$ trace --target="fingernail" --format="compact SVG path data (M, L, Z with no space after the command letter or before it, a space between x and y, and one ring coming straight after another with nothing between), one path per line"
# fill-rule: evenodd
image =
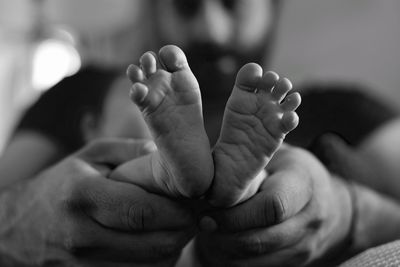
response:
M204 216L206 217L201 218L199 223L199 227L201 231L210 232L216 231L218 227L218 226L215 220L208 216Z
M148 153L153 152L157 150L157 146L156 145L153 141L150 141L146 143L143 146L143 150L148 152L150 152Z

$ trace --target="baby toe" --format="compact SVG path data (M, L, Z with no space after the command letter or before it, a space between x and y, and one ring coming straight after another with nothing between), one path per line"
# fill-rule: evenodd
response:
M258 88L267 92L271 92L273 87L275 86L279 79L279 75L276 73L272 71L269 71L265 73L259 83Z
M126 73L128 77L132 83L141 82L143 82L145 78L145 76L142 70L137 66L133 64L132 64L128 66L127 71Z
M255 63L249 63L245 65L239 70L239 71L236 78L236 87L242 90L252 92L256 90L260 80L262 76L262 67Z
M140 65L143 72L146 77L148 78L152 75L157 71L157 60L155 54L152 52L147 52L143 54L140 59Z
M289 111L291 112L285 112L282 117L281 122L281 128L283 132L285 134L291 131L296 128L299 122L299 118L297 114L293 111Z
M174 45L168 45L163 47L162 47L159 52L159 56L161 63L166 70L170 72L175 72L183 69L188 68L188 63L185 55L183 51L178 47Z
M301 97L299 93L297 92L294 93L289 95L284 99L284 100L281 105L281 108L285 111L293 111L297 109L301 103Z
M292 83L287 78L283 78L279 80L275 86L272 91L272 94L273 98L280 102L281 101L285 98L286 94L292 89Z
M136 82L138 83L134 83L130 91L130 97L133 102L139 106L143 106L142 105L145 99L148 94L148 88L146 85Z

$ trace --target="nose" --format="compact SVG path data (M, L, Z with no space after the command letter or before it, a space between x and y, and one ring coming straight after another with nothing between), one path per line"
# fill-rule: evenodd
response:
M233 17L231 13L222 5L221 1L211 0L204 0L199 12L196 16L192 22L194 30L193 34L195 34L197 38L204 42L216 43L222 45L229 43L232 37L233 33Z

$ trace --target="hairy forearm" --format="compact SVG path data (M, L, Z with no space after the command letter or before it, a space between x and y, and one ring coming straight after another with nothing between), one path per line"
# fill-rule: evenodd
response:
M35 224L39 223L41 215L35 206L40 195L34 193L30 186L33 181L16 184L0 191L0 266L23 266L31 264L37 264L44 249L40 246L41 242L38 242L40 233L34 231Z
M400 203L373 191L363 186L356 184L354 188L356 196L354 205L357 213L354 227L352 248L355 252L364 250L368 248L392 241L400 238Z

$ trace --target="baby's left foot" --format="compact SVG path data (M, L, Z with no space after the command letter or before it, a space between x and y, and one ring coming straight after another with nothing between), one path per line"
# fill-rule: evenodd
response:
M268 72L263 75L261 66L251 63L242 67L237 76L234 88L226 106L221 133L213 152L215 173L213 184L208 196L211 204L215 206L229 207L245 200L255 194L263 178L259 175L264 169L285 138L286 134L293 130L298 125L298 116L294 111L300 104L301 99L299 93L287 94L293 87L287 78L280 79L276 73Z

